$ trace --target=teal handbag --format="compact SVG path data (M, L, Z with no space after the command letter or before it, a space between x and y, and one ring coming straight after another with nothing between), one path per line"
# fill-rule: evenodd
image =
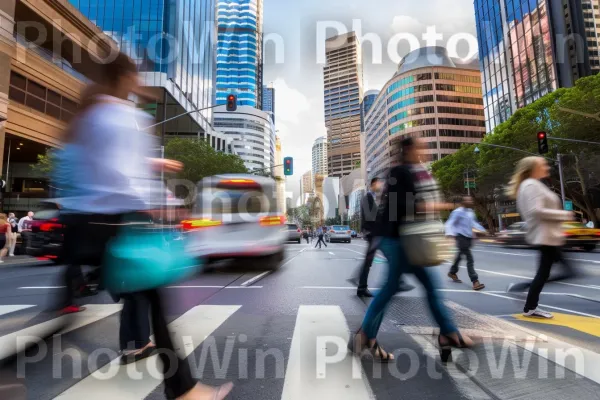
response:
M201 271L202 262L200 259L187 255L185 248L185 241L182 237L171 230L165 230L146 224L122 225L117 236L111 239L108 243L103 261L103 279L106 289L113 294L119 294L144 291L170 285L189 278Z

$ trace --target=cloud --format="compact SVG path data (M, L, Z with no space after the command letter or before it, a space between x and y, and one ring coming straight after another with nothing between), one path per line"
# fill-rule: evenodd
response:
M295 124L299 122L301 114L305 112L311 107L308 98L303 93L296 89L290 87L283 78L278 78L273 82L273 86L275 89L275 99L276 103L275 108L276 118L278 122L280 121L285 124Z
M404 15L394 16L391 26L391 29L396 33L408 33L419 34L425 31L425 26L418 20L412 17Z

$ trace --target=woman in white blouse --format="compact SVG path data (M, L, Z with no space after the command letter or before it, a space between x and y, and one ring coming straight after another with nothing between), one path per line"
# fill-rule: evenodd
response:
M559 197L546 186L542 181L550 176L550 167L543 157L528 157L519 161L511 182L511 194L516 200L518 210L527 227L526 239L528 243L538 248L540 252L539 266L535 277L530 286L523 314L528 317L551 319L554 315L538 308L539 297L544 286L550 275L552 265L557 261L561 262L566 269L566 273L555 279L562 279L575 275L571 267L563 256L562 247L565 243L563 222L573 220L573 213L569 211L564 211Z

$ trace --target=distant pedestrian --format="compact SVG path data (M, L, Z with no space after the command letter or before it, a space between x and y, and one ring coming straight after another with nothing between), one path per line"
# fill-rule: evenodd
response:
M9 248L9 255L10 257L14 256L17 240L18 225L18 221L14 213L9 213L8 222L11 226L11 233L9 239L10 239Z
M21 239L21 244L23 251L26 255L27 250L29 246L31 232L30 221L32 221L34 216L34 212L30 211L25 216L21 218L18 223L18 231L20 235Z
M528 317L548 319L553 318L552 314L538 308L539 297L547 280L560 280L576 276L575 272L564 256L562 250L565 240L562 223L573 219L573 213L569 211L564 211L559 197L546 186L542 181L550 176L550 167L544 158L538 157L526 157L517 164L516 170L511 182L511 194L516 200L517 208L527 227L526 239L528 243L538 248L540 253L538 269L533 281L529 284L529 291L523 311L524 316ZM551 267L558 260L565 268L565 272L557 277L550 279ZM524 285L511 285L508 291L519 289Z
M463 254L466 257L468 274L473 286L473 290L482 290L486 286L480 282L474 267L474 261L471 249L473 242L473 228L485 232L485 228L480 225L472 209L473 205L473 199L469 196L464 196L462 206L456 209L451 213L446 225L446 235L455 237L458 250L455 261L451 267L448 275L454 282L459 283L463 282L458 277L459 264Z
M10 241L10 237L12 232L10 223L8 221L7 215L3 213L0 213L0 263L3 263L3 258L7 255Z
M303 230L303 237L306 241L307 244L309 244L309 233L307 229Z
M324 229L321 227L320 226L317 230L316 234L318 238L318 240L315 246L315 249L318 245L319 249L323 248L321 246L321 242L326 248L327 246L327 245L324 240Z

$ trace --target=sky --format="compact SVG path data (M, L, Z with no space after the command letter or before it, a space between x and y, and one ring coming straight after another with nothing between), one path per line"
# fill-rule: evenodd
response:
M459 38L461 33L475 38L475 24L473 0L301 0L264 0L264 22L263 26L265 38L264 84L272 83L276 91L275 111L278 134L282 140L283 156L294 157L294 176L286 178L288 191L298 193L301 175L311 168L312 144L317 137L326 135L323 107L323 81L324 39L336 34L335 26L351 31L360 28L363 39L363 80L364 90L379 89L393 76L401 56L406 55L410 48L407 40L401 40L396 47L393 37L398 38L400 34L409 34L421 40L412 47L426 44L421 35L433 26L441 39L436 44L444 46L448 44L451 37ZM472 41L470 47L467 40L461 40L456 47L456 54L449 55L464 58L477 53ZM373 46L367 40L369 34L375 34L382 44ZM380 62L374 49L382 49Z

